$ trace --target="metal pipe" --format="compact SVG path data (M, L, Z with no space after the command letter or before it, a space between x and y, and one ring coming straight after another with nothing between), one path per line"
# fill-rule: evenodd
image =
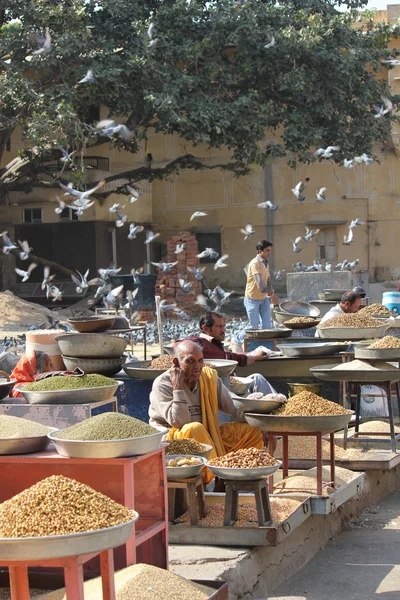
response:
M272 160L270 160L264 167L264 201L270 200L274 204L273 180ZM274 244L274 212L267 208L265 209L266 213L265 215L266 221L266 234L267 240ZM268 260L271 271L275 270L274 269L274 253L273 251Z

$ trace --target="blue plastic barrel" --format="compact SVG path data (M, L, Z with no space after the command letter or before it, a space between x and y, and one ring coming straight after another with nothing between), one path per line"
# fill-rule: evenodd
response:
M387 292L383 293L383 295L382 304L392 311L396 313L396 314L400 314L400 292L392 291L391 292Z

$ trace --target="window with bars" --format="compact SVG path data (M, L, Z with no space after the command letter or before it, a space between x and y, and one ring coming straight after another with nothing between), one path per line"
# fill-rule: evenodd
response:
M320 231L317 237L318 253L318 260L335 260L337 257L337 227L332 227L330 228L325 228Z
M24 209L23 210L23 223L31 224L36 223L42 223L43 221L42 210L41 208L26 208Z
M75 210L74 212L71 208L68 207L64 208L60 214L60 221L64 222L73 221L77 221L79 220L79 216Z

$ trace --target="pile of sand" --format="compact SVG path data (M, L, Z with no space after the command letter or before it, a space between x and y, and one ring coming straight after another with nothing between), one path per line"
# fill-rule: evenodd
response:
M44 326L51 326L53 315L52 311L41 305L23 300L16 296L11 291L0 292L0 330L5 331L23 331L34 324L39 327Z

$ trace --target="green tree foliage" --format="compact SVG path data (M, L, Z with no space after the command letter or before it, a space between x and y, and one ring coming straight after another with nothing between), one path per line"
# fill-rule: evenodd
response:
M31 149L7 166L1 163L0 191L3 198L11 191L28 190L45 182L52 184L74 178L76 183L84 179L84 168L78 159L91 147L111 140L87 121L88 107L95 105L107 105L111 119L123 120L133 133L132 139L127 141L116 135L111 138L112 144L136 155L151 128L162 134L176 134L195 145L203 142L213 148L229 147L231 159L222 165L208 164L183 150L181 156L161 166L147 162L122 175L131 181L160 179L184 168L226 168L243 175L252 164L263 165L274 156L287 156L290 164L313 160L312 149L338 144L342 149L332 157L339 162L363 153L373 153L374 143L388 138L393 112L377 119L372 106L389 94L385 80L375 76L385 67L379 60L390 55L386 44L398 34L398 28L385 24L354 25L366 1L297 0L280 2L273 0L206 0L0 0L0 159L14 129L19 125ZM60 148L75 150L76 169L59 173L48 167L61 157ZM47 28L52 38L51 51L34 55ZM95 84L77 84L89 69L94 70ZM270 132L281 134L281 143L267 144ZM350 8L345 12L337 11L338 3ZM122 174L114 174L107 181L120 179ZM399 98L390 96L396 106Z

